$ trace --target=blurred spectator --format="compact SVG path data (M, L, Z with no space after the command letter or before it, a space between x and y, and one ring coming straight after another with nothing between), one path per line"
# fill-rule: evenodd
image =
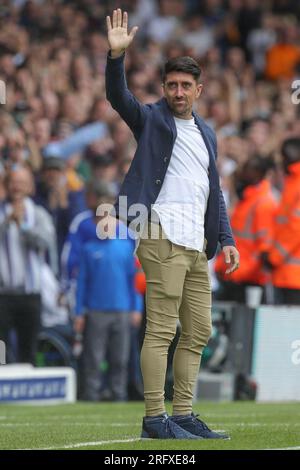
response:
M42 205L51 215L53 219L56 231L59 256L61 253L62 247L67 235L70 224L75 215L82 211L86 208L84 198L83 191L68 191L67 180L65 173L65 163L61 158L55 157L48 157L43 160L43 165L40 179L37 183L37 189L35 199L36 203Z
M129 238L118 238L121 229L127 231L126 227L117 223L116 230L117 238L96 239L88 241L84 244L81 255L77 285L75 329L78 333L84 330L83 366L84 399L94 401L101 399L100 393L103 388L103 380L99 366L108 357L108 384L112 400L123 401L127 399L128 364L130 349L130 323L136 326L141 323L142 304L141 299L135 288L135 280L134 241ZM102 196L102 203L113 203L109 187L106 185L106 194ZM96 217L94 221L95 231L97 222L103 221L103 217Z
M257 75L261 77L265 69L266 63L266 51L275 43L276 39L276 34L274 28L275 24L275 20L274 15L270 14L270 12L267 12L262 15L260 27L251 31L248 37L247 42L247 47L251 54L252 59L254 68Z
M274 148L273 144L275 136L271 134L271 124L267 118L255 118L248 123L248 126L245 132L247 136L249 144L249 150L250 154L260 153L261 155L265 156L270 154Z
M67 186L68 190L72 192L78 192L83 190L84 184L83 180L77 169L79 167L81 159L80 160L80 155L79 155L74 154L66 163L65 176L66 176Z
M14 128L7 133L6 138L6 143L5 154L7 166L10 167L15 164L23 165L27 161L28 157L28 151L26 147L24 133L20 129Z
M90 241L98 239L96 231L95 218L96 211L99 205L106 199L108 193L113 200L117 194L111 185L99 180L92 180L87 184L86 191L86 202L88 209L75 217L70 225L69 233L62 252L62 271L64 290L67 289L68 293L69 304L73 312L75 304L74 294L76 291L76 283L79 272L80 257L85 244ZM128 383L130 396L137 399L142 397L142 381L139 363L140 342L139 337L141 320L140 315L132 316L130 328L131 339L130 344L129 367L131 373L128 378ZM137 292L144 296L145 288L145 276L136 257L136 266L135 285Z
M95 179L109 183L114 190L117 195L119 187L118 180L118 166L116 162L115 162L110 154L99 155L95 154L97 155L92 156L90 161L91 165L91 171Z
M237 23L240 35L240 43L241 47L245 50L247 46L247 42L249 34L259 26L261 17L262 10L262 6L260 0L245 0L241 3L240 1L241 7L238 13Z
M0 160L0 204L2 203L5 198L6 193L5 186L5 170Z
M300 60L299 31L299 26L295 21L286 24L277 28L277 41L267 52L265 73L267 78L273 80L286 78L287 79L291 79L294 74L294 70L296 65Z
M213 45L214 41L213 33L213 29L205 25L203 19L201 15L192 14L186 17L185 25L186 29L183 33L182 41L185 47L187 48L190 55L198 58L202 58L208 51Z
M29 197L33 190L33 177L29 170L23 167L17 167L8 173L6 181L7 197L2 203L0 209L0 338L9 345L9 335L12 329L15 329L17 336L17 355L16 360L20 362L28 362L34 364L37 342L37 337L40 326L41 302L40 293L43 282L43 268L46 262L46 253L51 258L53 270L57 268L55 257L55 230L50 217L42 207L35 205Z
M273 282L278 290L278 302L280 303L300 305L300 137L292 137L283 142L282 150L283 166L285 174L284 185L278 209L276 213L273 242L273 245L268 250L268 264L273 270Z
M161 0L158 2L159 8L159 14L150 21L148 25L147 33L148 37L155 41L163 44L170 40L175 33L176 28L180 26L179 18L183 16L185 12L185 2L178 0Z
M99 179L94 179L89 182L86 187L85 193L87 210L80 213L74 218L70 226L68 235L62 253L62 272L65 278L69 283L76 280L78 276L79 264L81 252L84 246L88 241L97 240L97 236L95 222L95 216L98 206L103 202L103 198L107 196L108 191L112 199L116 196L116 193L111 186Z
M219 255L216 260L215 268L221 282L221 291L218 297L224 300L235 300L245 304L245 288L250 285L258 285L263 286L270 281L270 274L264 267L262 260L262 254L269 250L273 232L273 219L276 208L276 204L267 175L269 167L268 161L259 156L255 156L248 160L235 175L235 189L239 199L234 208L230 220L235 239L240 255L240 266L237 271L228 275L225 274L226 266L222 257Z

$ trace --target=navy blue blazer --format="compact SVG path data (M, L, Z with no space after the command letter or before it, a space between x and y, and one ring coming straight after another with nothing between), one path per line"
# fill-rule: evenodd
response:
M136 203L145 204L150 215L151 207L157 198L163 183L171 156L177 133L174 118L165 98L160 99L157 103L146 105L141 104L127 88L124 67L124 60L125 54L113 60L108 54L106 70L106 95L112 106L116 110L133 132L138 145L133 161L121 187L119 196L127 196L127 208ZM222 247L228 245L235 245L227 214L223 196L219 183L219 178L216 167L215 161L217 157L217 144L214 131L206 125L201 117L193 113L197 125L201 133L207 148L209 156L209 181L210 189L205 219L205 237L207 241L206 253L209 260L214 256L219 241ZM117 217L124 219L124 209L120 205L119 197L115 205ZM131 215L126 211L125 221L129 224L137 215Z

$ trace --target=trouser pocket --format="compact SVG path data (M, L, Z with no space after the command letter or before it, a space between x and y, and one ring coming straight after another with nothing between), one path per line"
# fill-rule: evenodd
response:
M167 260L171 254L172 252L172 242L171 242L167 239L160 239L157 241L158 245L158 256L159 260L163 262Z

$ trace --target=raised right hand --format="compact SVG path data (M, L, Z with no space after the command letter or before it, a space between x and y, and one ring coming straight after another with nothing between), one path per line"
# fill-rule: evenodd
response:
M126 11L122 16L122 9L118 9L113 11L112 22L110 16L106 17L107 26L108 34L108 40L111 51L111 56L114 57L120 56L124 51L131 43L138 29L138 26L133 27L129 34L127 30L128 26L128 15Z
M15 222L19 225L21 224L24 218L25 212L25 208L24 203L21 199L20 201L15 201L12 206L13 210L9 217L10 220Z

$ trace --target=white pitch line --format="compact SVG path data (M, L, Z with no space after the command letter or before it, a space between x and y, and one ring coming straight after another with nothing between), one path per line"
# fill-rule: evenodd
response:
M110 444L123 443L134 442L141 441L141 438L130 438L132 439L114 440L96 441L71 444L66 445L62 446L55 446L44 448L40 448L16 449L19 450L45 450L68 449L72 449L76 448L94 446L98 446ZM263 449L264 450L299 450L300 446L294 446L296 447L277 448L273 448Z
M121 427L136 426L140 426L140 423L100 423L80 422L69 422L65 423L61 423L62 426L90 426ZM45 423L25 422L21 422L23 423L0 423L0 427L2 428L6 427L23 426L27 427L28 426L41 426L46 427Z
M237 423L227 422L225 423L210 423L210 425L216 426L220 425L230 427L266 427L275 426L288 427L286 426L299 427L300 423L292 423L288 422L284 423L280 422L264 423L255 422L251 423Z
M266 450L300 450L300 446L296 446L294 447L278 448L273 448L263 449Z
M283 422L261 423L257 422L249 423L234 423L230 422L222 423L220 422L210 423L210 425L214 428L218 426L233 427L265 427L274 426L286 427L288 426L299 427L300 423L292 423L288 422L284 423ZM88 426L111 427L121 427L136 426L140 426L140 423L113 423L83 422L78 422L67 421L60 423L63 426ZM45 422L9 422L1 423L0 421L0 428L19 426L45 426ZM220 432L220 430L215 430Z
M142 439L140 438L130 438L132 439L115 440L95 441L78 443L65 445L63 446L59 445L45 448L36 448L16 449L19 450L47 450L66 449L70 449L82 447L94 446L98 446L110 444L123 443L134 442L139 441Z

